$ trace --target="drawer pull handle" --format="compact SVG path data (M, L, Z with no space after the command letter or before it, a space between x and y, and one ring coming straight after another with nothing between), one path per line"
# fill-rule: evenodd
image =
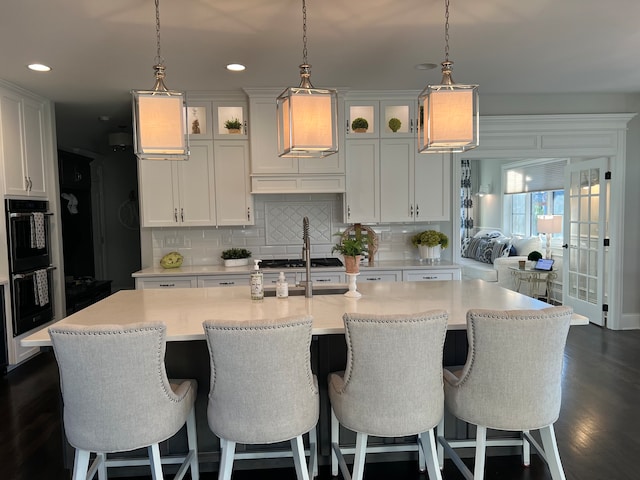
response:
M371 281L380 281L381 279L381 277L367 277L366 280Z
M235 285L235 282L234 281L230 281L228 282L221 282L218 284L223 285Z
M422 278L426 280L432 279L436 279L439 277L435 276L423 276Z
M316 279L317 282L331 282L331 279Z
M174 283L162 284L162 283L158 285L161 287L175 287L175 284Z

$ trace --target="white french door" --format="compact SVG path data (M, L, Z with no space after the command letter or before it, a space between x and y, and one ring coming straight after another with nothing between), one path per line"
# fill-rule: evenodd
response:
M608 158L598 158L567 165L565 172L564 243L563 268L563 304L573 307L574 311L589 318L590 322L600 325L604 324L603 306L605 294L604 290L605 280L605 257L604 240L607 236L607 213L608 185L604 177L608 169Z

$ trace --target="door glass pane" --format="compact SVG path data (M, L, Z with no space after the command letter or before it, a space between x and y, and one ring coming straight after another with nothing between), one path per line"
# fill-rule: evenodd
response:
M580 188L580 173L578 172L571 172L570 179L570 195L573 196L578 195Z
M597 251L591 251L588 253L589 259L589 268L587 273L592 276L596 277L598 275L597 262Z
M584 222L589 221L589 197L587 196L581 196L580 199L580 204L579 221Z
M590 217L590 221L595 222L597 222L599 217L599 196L595 195L591 197L591 203L590 208L591 206Z
M582 300L586 300L586 294L587 286L586 277L582 275L578 276L578 288L577 297Z
M570 200L570 209L571 219L576 220L578 219L579 205L579 201L578 197L571 197Z

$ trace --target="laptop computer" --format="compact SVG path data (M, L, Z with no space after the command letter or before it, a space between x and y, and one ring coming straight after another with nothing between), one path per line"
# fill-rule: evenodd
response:
M539 259L536 264L534 268L536 270L547 271L551 271L555 260L553 259Z

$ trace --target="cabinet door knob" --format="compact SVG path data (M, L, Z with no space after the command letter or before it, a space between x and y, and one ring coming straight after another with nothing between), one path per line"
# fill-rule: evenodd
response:
M249 222L251 218L251 214L250 207L247 207L247 219Z
M415 209L416 219L419 215L419 206L420 205L416 204L416 211Z
M178 221L177 210L177 208L174 208L174 220L177 224Z
M347 218L350 218L350 206L347 206Z
M180 210L181 222L184 222L184 210L182 207Z
M414 206L410 205L409 216L412 217L413 217L413 207Z

